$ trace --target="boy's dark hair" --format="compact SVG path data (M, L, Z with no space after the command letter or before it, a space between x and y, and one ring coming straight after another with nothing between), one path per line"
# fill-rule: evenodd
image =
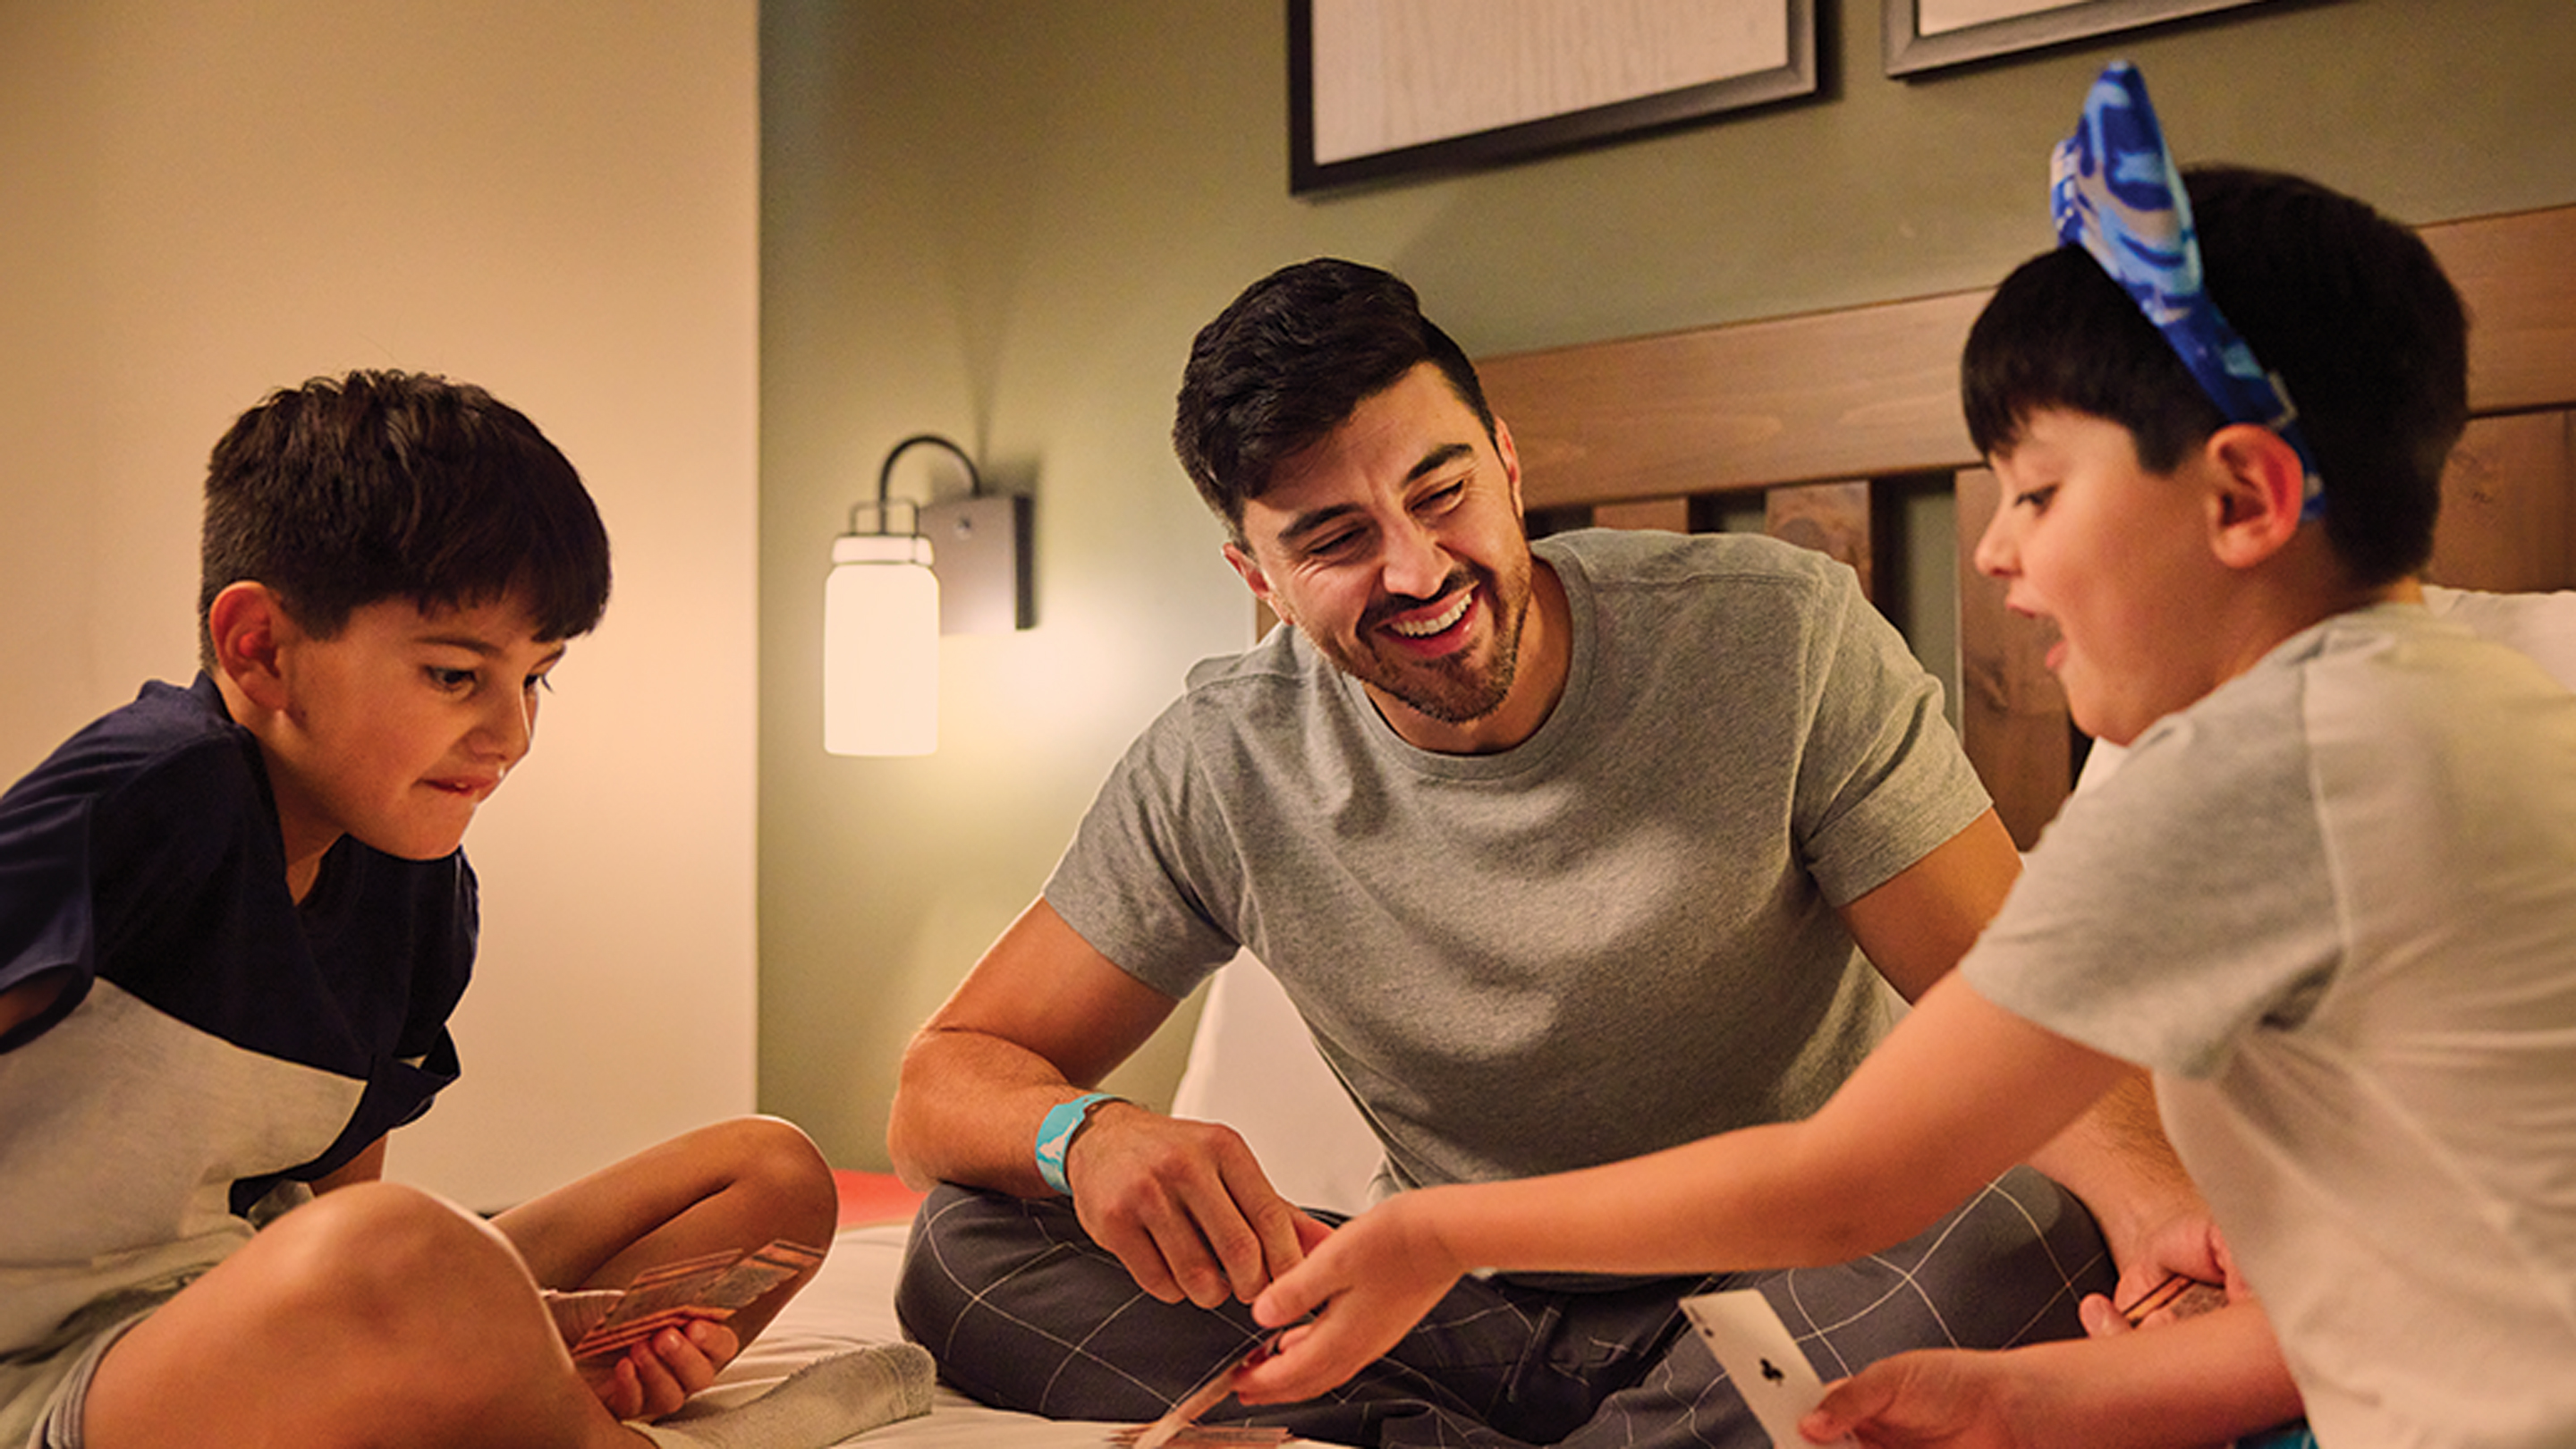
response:
M570 461L524 416L478 387L423 374L360 371L275 392L240 417L212 451L206 485L199 609L203 663L214 663L203 620L216 595L234 582L253 580L274 589L300 626L322 638L334 637L357 608L399 596L424 609L475 606L513 594L524 596L540 641L566 639L588 632L601 619L610 589L609 544L598 513Z
M1174 445L1180 461L1210 508L1223 519L1239 544L1244 504L1264 491L1276 466L1339 427L1362 401L1387 388L1424 361L1433 362L1492 439L1495 427L1474 368L1455 341L1421 314L1415 290L1390 272L1348 261L1323 257L1283 268L1255 283L1196 335L1177 399Z
M2296 176L2237 167L2201 166L2184 171L2209 295L2261 362L2282 377L2323 482L2326 535L2361 585L2378 586L2419 570L2430 557L2443 468L2467 421L2465 312L2456 292L2421 238L2366 205ZM2069 246L2032 258L2006 279L1973 326L1962 360L1962 394L1972 439L1982 455L2010 448L2033 411L2056 406L2109 419L2132 432L2143 468L2168 473L2227 421L2130 297L2082 249Z

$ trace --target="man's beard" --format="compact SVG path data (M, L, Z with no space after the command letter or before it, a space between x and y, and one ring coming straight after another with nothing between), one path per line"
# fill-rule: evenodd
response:
M1308 637L1342 672L1392 697L1420 715L1445 724L1463 724L1486 717L1502 706L1516 679L1518 648L1531 595L1526 565L1509 583L1482 569L1461 565L1431 598L1449 598L1468 586L1476 587L1481 597L1476 607L1489 611L1493 623L1491 655L1480 665L1465 651L1427 662L1381 648L1379 629L1387 617L1423 608L1431 599L1395 599L1367 612L1358 628L1358 649L1308 633Z

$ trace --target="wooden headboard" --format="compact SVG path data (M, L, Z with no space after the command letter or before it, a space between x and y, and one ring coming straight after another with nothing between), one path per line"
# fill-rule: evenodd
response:
M1971 448L1957 398L1957 362L1968 328L1989 293L1981 291L1479 359L1492 409L1511 426L1524 470L1525 501L1536 527L1592 523L1707 531L1724 516L1758 509L1773 532L1824 548L1860 568L1865 586L1891 569L1872 565L1904 499L1928 488L1953 492L1960 562L1957 607L1962 738L2015 838L2027 848L2069 791L2081 752L2055 681L2041 663L2042 629L2001 609L2002 587L1967 564L1998 491ZM2431 580L2462 587L2514 590L2576 588L2576 206L2432 225L2421 230L2471 309L2471 425L2448 476Z

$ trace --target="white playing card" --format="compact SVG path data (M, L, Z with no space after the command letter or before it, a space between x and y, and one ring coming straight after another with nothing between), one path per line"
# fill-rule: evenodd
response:
M1776 1449L1813 1449L1796 1425L1823 1397L1824 1385L1772 1306L1759 1291L1747 1289L1688 1297L1680 1302L1712 1354L1769 1435Z

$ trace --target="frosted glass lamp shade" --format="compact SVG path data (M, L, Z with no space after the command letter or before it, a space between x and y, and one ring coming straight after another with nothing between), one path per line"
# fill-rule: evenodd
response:
M849 534L835 540L832 570L826 584L824 745L829 753L851 755L920 755L936 747L940 618L939 593L929 541L913 535Z

